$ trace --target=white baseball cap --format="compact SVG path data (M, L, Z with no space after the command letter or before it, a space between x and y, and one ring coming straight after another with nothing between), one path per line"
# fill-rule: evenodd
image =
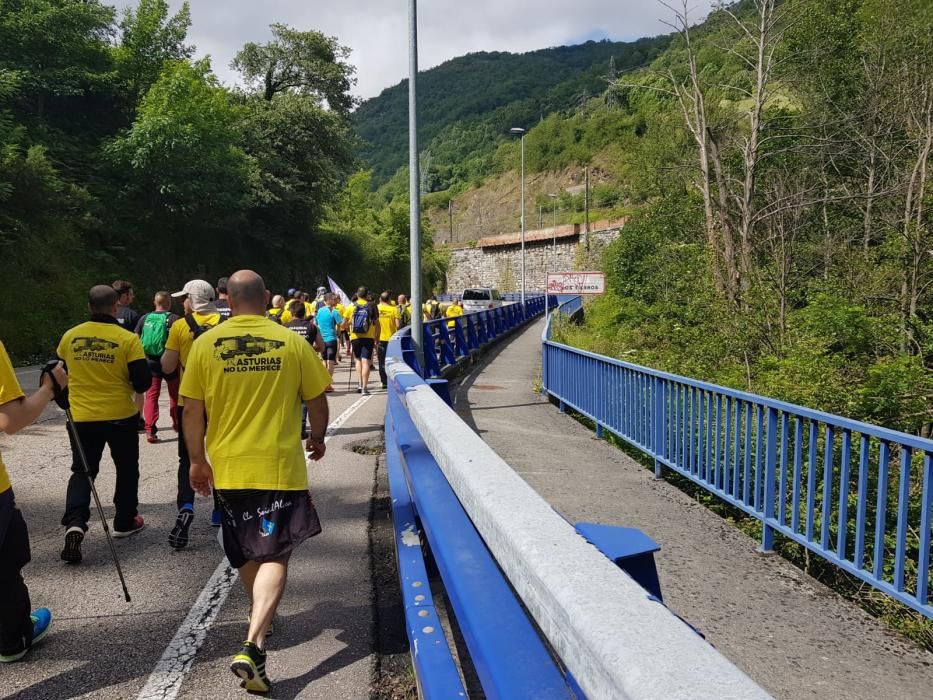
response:
M214 289L212 285L206 281L198 279L194 279L186 283L181 291L170 294L172 297L177 298L187 296L192 298L192 303L196 300L209 302L214 300Z

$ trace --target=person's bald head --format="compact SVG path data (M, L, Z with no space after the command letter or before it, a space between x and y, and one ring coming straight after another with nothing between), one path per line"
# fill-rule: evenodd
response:
M250 270L239 270L229 277L227 284L227 293L233 315L264 315L267 307L268 295L265 283L261 276Z
M88 308L91 314L104 314L116 317L116 308L120 294L111 285L96 285L89 290L88 301Z

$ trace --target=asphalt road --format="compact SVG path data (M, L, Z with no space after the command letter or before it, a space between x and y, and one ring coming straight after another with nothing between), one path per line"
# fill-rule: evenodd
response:
M662 547L656 557L663 596L669 606L706 635L707 640L777 698L864 699L888 698L924 700L933 697L933 655L912 644L777 555L757 555L755 541L666 481L654 481L652 470L644 468L532 391L540 373L540 338L542 327L539 321L503 343L455 389L455 409L509 465L571 522L587 521L641 528Z
M141 437L140 513L146 520L146 530L116 543L133 602L126 603L95 511L83 546L84 562L74 567L59 560L64 535L60 523L71 458L62 411L50 406L36 424L13 437L0 436L0 448L12 479L16 498L29 526L33 560L24 571L34 607L47 606L54 612L53 633L21 663L0 666L0 697L35 698L131 698L142 697L219 698L246 696L226 666L246 635L247 602L237 579L227 568L213 528L209 524L210 506L206 499L199 499L189 547L177 553L166 544L175 517L176 441L168 416L167 395L164 390L159 444L150 445ZM269 643L268 671L275 684L272 698L368 698L373 661L371 579L368 545L370 503L374 480L374 457L349 450L355 442L380 439L385 397L379 390L367 400L347 390L347 365L345 361L334 382L338 392L329 395L332 422L343 414L344 421L333 431L325 458L310 467L312 490L322 521L323 533L300 547L292 559L289 582ZM113 465L105 454L97 486L108 517L112 519ZM37 369L17 371L25 390L32 391L38 379ZM379 384L374 372L370 387Z

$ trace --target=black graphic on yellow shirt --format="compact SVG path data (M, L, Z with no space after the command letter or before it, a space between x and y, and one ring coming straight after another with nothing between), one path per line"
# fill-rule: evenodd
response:
M283 341L254 336L248 334L243 336L222 337L214 341L214 359L227 362L223 372L272 371L277 371L281 369L282 358L277 356L271 357L263 356L284 346Z
M88 337L77 337L72 340L71 345L74 360L113 364L116 359L116 353L114 352L119 346L119 344L99 337Z

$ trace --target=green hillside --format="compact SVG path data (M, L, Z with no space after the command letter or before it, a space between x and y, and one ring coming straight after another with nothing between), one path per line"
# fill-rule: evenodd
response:
M493 151L511 126L529 127L548 114L583 102L590 96L602 94L606 89L611 59L620 73L651 62L669 45L670 37L658 37L629 42L591 41L581 45L552 48L521 54L501 52L471 54L448 61L421 74L419 81L419 136L421 147L430 152L437 180L429 189L446 189L452 181L466 176L455 167L460 160ZM359 155L373 171L375 185L381 185L408 161L408 81L403 81L360 105L354 114L357 131L364 141Z

